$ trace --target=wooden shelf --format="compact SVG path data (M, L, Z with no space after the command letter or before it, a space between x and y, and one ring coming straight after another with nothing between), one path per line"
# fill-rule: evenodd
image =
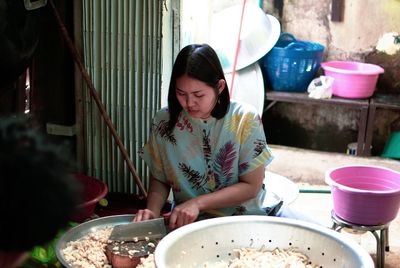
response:
M343 105L355 107L368 107L369 103L369 99L348 99L336 97L333 97L329 99L316 99L308 97L307 93L290 92L268 91L266 93L266 99L271 101L288 102L297 103L320 104L328 104Z
M308 97L307 93L290 92L270 91L266 91L266 100L271 101L264 110L265 112L278 102L299 103L304 104L327 105L346 106L354 109L358 109L360 111L360 115L358 125L357 150L358 154L363 156L370 155L370 146L366 147L365 144L365 136L367 128L368 118L369 105L370 99L348 99L337 97L333 97L329 99L316 99Z

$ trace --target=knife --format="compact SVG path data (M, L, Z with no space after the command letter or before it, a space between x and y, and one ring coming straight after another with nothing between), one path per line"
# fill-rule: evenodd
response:
M133 222L114 226L110 236L108 240L115 241L134 241L134 242L143 240L156 239L164 237L167 233L166 224L165 219L161 217L161 218L152 219L144 221L138 222Z

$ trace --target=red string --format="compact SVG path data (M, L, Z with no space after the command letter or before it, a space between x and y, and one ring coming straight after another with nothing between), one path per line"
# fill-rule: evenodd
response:
M236 70L237 60L240 47L240 38L244 13L245 8L246 0L243 0L242 10L241 14L239 30L236 49L235 55L233 68L232 73L232 77L230 91L230 97L232 97L232 93L233 89L234 81Z

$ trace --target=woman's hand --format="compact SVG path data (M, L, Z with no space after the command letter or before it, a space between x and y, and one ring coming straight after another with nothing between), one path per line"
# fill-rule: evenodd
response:
M150 187L148 192L147 203L147 208L139 210L136 215L133 221L136 222L152 219L159 218L161 210L165 203L168 196L170 190L169 186L161 182L154 178L154 176L150 175Z
M156 218L156 214L151 210L147 209L142 209L144 210L139 210L136 215L133 221L136 222L144 221L147 220Z
M188 224L194 222L197 218L200 212L196 199L191 199L177 206L173 209L173 211L166 215L165 216L169 217L169 229L172 230Z

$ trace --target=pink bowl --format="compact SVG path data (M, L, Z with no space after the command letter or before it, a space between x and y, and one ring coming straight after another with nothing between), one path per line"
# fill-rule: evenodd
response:
M97 204L101 199L105 197L108 192L108 188L106 184L97 178L84 175L80 174L74 174L75 178L82 184L84 197L83 203L78 206L78 213L73 216L72 220L76 222L82 222L90 218L94 212Z
M379 74L383 73L384 69L377 65L366 63L347 61L332 61L320 63L326 75L335 78L332 87L332 94L344 98L368 98L372 96L375 90Z
M345 220L352 223L362 225L379 225L388 223L394 219L398 214L400 203L400 173L396 171L386 168L377 166L357 165L351 165L331 169L325 172L325 181L331 188L333 200L333 208L336 215Z

